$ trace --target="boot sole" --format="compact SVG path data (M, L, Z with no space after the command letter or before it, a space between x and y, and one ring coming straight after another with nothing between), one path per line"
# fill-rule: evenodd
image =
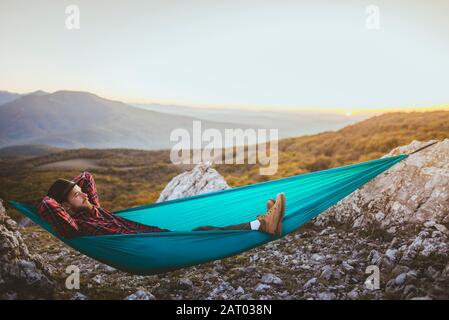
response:
M282 234L282 230L283 224L282 226L282 221L284 217L285 213L286 199L285 194L281 194L282 202L281 212L281 216L279 220L278 225L277 225L275 233L279 236L283 235Z

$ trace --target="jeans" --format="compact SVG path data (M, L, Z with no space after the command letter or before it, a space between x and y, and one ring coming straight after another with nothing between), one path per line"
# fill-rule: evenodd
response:
M251 230L251 226L249 222L248 222L246 223L245 223L233 225L223 227L207 226L201 226L194 229L191 231L195 231L214 230Z

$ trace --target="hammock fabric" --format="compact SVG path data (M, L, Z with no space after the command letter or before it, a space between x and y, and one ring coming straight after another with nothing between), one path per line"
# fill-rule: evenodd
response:
M114 212L123 218L175 231L156 233L108 235L98 236L84 236L68 240L59 238L78 251L99 261L126 272L137 274L156 274L232 256L279 238L258 231L248 230L222 230L190 231L196 227L204 225L224 226L252 221L259 214L264 213L266 200L275 197L277 193L284 192L287 200L282 236L289 234L395 164L408 157L408 154L377 159L359 163L236 188L159 203L136 207ZM54 231L36 212L36 207L10 200L11 206L18 210L57 237Z

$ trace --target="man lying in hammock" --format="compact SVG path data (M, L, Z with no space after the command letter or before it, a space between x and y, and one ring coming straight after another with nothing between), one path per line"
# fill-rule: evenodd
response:
M59 179L54 182L38 207L38 212L42 218L50 224L60 237L69 239L80 236L88 236L112 234L132 234L171 231L154 226L145 225L122 218L101 207L98 196L93 176L88 172L83 172L72 180ZM282 221L285 210L285 194L278 194L276 201L270 199L267 204L267 213L258 216L256 220L246 223L222 227L206 226L198 227L192 231L213 230L256 230L279 236L282 232Z

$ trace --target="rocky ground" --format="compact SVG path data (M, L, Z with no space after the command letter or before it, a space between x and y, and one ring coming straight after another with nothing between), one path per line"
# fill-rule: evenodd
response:
M321 227L310 224L294 234L237 256L161 275L147 276L133 276L99 263L59 243L45 238L50 237L34 227L28 229L23 235L31 250L39 252L52 267L54 277L61 288L55 295L60 298L122 299L134 294L134 298L167 299L393 299L405 299L418 298L445 299L449 298L448 236L431 223L419 229L401 230L401 237L377 230L354 231L344 227ZM81 286L78 294L64 288L66 267L71 264L81 268ZM378 265L380 273L380 289L369 290L364 283L371 273L365 273L368 265Z
M15 249L5 248L2 237L2 264L0 278L0 295L1 299L30 298L95 299L319 299L449 299L449 244L448 240L449 176L449 138L442 142L411 156L342 201L315 220L293 233L283 238L233 257L159 275L147 276L135 276L124 273L97 262L69 248L35 226L20 229L21 236L13 222L4 215L0 220L0 236L19 239ZM80 290L65 289L66 269L70 264L81 268ZM21 261L30 261L21 264L35 266L16 273L15 279L10 271ZM408 152L426 143L415 142L391 153ZM378 268L379 288L373 287L372 270ZM27 280L33 272L39 274L34 283ZM35 260L27 251L40 255L40 260Z

